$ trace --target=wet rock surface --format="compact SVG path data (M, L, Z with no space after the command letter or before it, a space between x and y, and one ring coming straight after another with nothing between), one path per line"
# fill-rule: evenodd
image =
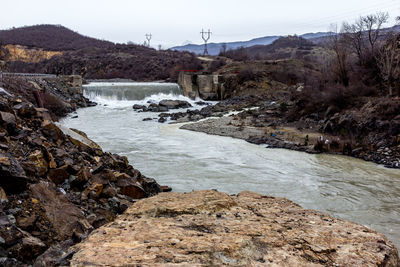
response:
M152 103L150 100L150 104L148 106L135 104L132 108L137 111L146 112L166 112L170 110L171 109L175 109L188 108L192 106L189 102L180 100L161 100L158 104L156 103Z
M38 106L33 93L41 90L38 84L32 88L29 81L21 82L9 78L0 85L7 93L0 96L0 266L44 266L67 265L71 255L66 252L70 246L85 239L91 231L113 220L138 199L154 195L169 187L161 188L154 179L145 177L130 165L126 157L105 152L82 132L64 127L52 120L63 114ZM46 86L46 94L51 93L55 98L51 101L62 101L62 107L68 104L71 108L90 105L81 95L79 99L79 89L57 88L66 94L64 95ZM76 96L72 97L68 92L75 92ZM50 107L56 109L60 103ZM54 81L54 86L60 85ZM44 91L38 95L43 96Z
M249 192L244 192L232 196L214 191L196 191L189 193L163 193L151 198L138 201L114 221L96 230L83 242L71 249L74 254L71 261L71 266L125 266L129 265L152 266L362 266L400 266L397 248L384 236L367 227L330 217L323 213L304 209L287 199L268 197Z

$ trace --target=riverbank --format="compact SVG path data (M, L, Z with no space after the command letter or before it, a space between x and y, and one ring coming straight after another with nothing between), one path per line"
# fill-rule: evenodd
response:
M160 113L160 118L168 118L179 123L192 122L181 127L183 129L243 139L249 142L257 144L263 144L271 148L282 148L313 153L325 153L346 155L383 165L390 168L400 168L400 147L399 120L396 109L400 107L400 99L392 98L365 99L362 107L340 112L330 109L326 112L325 119L318 117L319 115L303 117L297 120L292 120L289 115L297 108L293 103L282 98L278 99L264 96L254 96L250 95L224 100L214 105L205 107L199 110L190 110L186 112L170 113ZM234 113L226 117L230 112Z
M127 158L104 151L81 131L68 129L54 121L80 107L94 106L92 102L83 97L81 85L74 83L75 77L34 78L14 77L4 78L0 83L0 240L0 266L50 266L67 264L69 256L63 253L72 245L84 240L92 230L112 221L138 199L157 194L163 190L154 179L146 177L128 163Z

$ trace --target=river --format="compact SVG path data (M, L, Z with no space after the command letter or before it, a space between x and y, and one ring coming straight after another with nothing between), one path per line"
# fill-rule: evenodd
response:
M307 208L326 212L333 216L363 224L383 233L400 248L400 170L388 169L382 166L349 157L323 154L315 155L281 149L270 149L260 145L255 145L233 138L208 135L179 129L179 124L159 124L157 120L143 121L146 117L157 118L158 113L140 113L133 110L132 105L167 99L178 99L190 101L197 108L201 108L192 101L179 94L179 89L176 84L148 83L128 83L124 84L96 83L84 87L85 95L100 104L95 107L81 109L61 122L66 126L84 131L87 135L101 146L103 150L127 156L131 164L145 175L156 179L160 184L171 186L174 191L189 191L203 189L214 189L232 194L248 190L271 196L285 197Z

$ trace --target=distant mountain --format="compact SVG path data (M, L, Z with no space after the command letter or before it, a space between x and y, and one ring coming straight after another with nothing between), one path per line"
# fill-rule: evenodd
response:
M225 43L212 43L208 44L208 51L210 55L218 55L222 48L223 44L226 44L226 50L232 49L236 49L242 47L249 47L257 45L267 45L271 44L282 36L266 36L263 37L252 39L248 41L229 42ZM198 54L202 54L204 50L204 45L188 44L188 45L172 47L171 50L192 52ZM330 34L329 32L319 32L317 33L307 33L299 36L305 39L321 38Z
M0 43L5 44L10 44L21 45L29 47L42 48L46 50L57 51L77 50L90 47L105 48L114 46L114 43L107 41L100 40L82 35L67 28L60 25L51 25L45 24L43 25L27 26L18 28L14 28L7 30L0 30Z

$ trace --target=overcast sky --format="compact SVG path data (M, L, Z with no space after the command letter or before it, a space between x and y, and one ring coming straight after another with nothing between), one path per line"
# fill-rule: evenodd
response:
M0 28L4 29L26 25L43 24L60 24L85 35L102 39L123 43L130 41L137 43L143 43L146 33L152 33L153 37L151 41L152 46L157 47L160 43L164 48L189 42L196 43L202 43L200 33L201 29L211 29L212 35L210 42L224 42L244 40L270 35L279 35L300 34L310 32L327 31L331 23L340 23L345 20L351 22L359 16L386 10L391 15L391 22L387 26L393 25L395 16L400 15L400 0L251 0L244 0L240 1L232 0L145 0L141 1L131 0L17 0L7 1L1 0Z

